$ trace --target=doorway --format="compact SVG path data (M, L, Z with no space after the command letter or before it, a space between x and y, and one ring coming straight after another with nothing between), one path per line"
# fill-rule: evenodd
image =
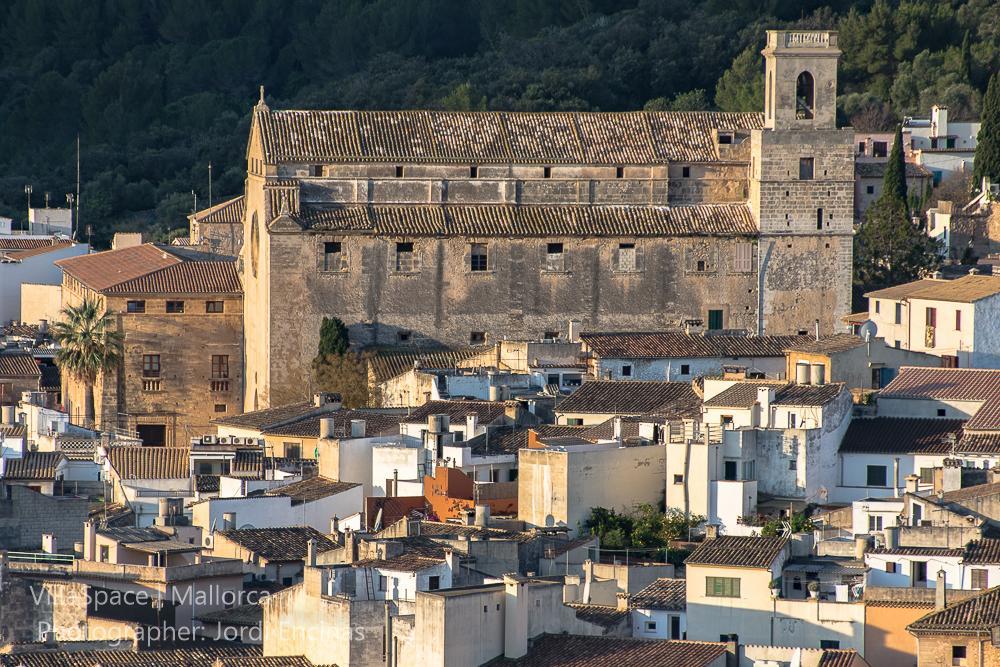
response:
M166 446L166 425L162 424L139 424L136 428L139 436L144 446Z

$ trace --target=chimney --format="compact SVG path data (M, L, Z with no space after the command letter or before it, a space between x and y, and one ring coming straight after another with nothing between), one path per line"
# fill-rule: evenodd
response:
M573 343L579 342L579 332L580 322L575 320L568 320L568 342Z
M476 514L476 510L473 508L468 508L462 511L463 517L463 524L467 526L471 526L475 525Z
M628 611L629 609L630 594L626 592L620 592L616 594L617 600L617 611Z
M362 419L354 419L350 421L350 436L353 438L362 438L366 437L366 421Z
M43 335L47 334L49 329L48 324L49 324L47 319L40 319L38 324L39 332L42 336Z
M774 401L774 387L760 386L757 389L757 401L760 411L760 418L759 423L762 428L770 428L771 403Z
M345 532L345 561L348 565L356 561L358 556L357 551L358 547L353 529L348 528Z
M236 512L223 512L223 530L236 530Z
M315 538L311 538L307 541L306 564L310 567L316 567L317 561L317 542Z
M945 571L942 569L937 572L935 587L935 610L943 610L946 606L947 602L946 575Z
M854 558L859 561L863 561L864 557L869 545L868 538L867 536L855 536L854 553Z
M50 554L54 554L58 553L57 544L57 539L56 535L49 533L42 533L42 552Z
M475 505L475 526L482 528L487 528L489 523L490 515L490 509L489 505Z
M335 421L333 417L320 418L320 439L330 439L334 438L335 428Z
M447 567L454 575L455 569L455 561L453 549L450 547L446 547L443 549L445 557L445 560Z
M339 536L339 517L335 514L330 521L330 534L335 537L335 538Z
M740 662L739 655L739 642L738 635L734 633L730 633L726 642L726 667L739 667Z
M818 342L820 339L820 323L819 318L815 319L815 327L814 325L815 333L815 340Z
M713 540L718 537L719 524L705 524L705 541Z
M474 413L466 416L466 430L465 439L468 440L474 438L478 427L478 414Z
M918 492L919 476L915 474L912 474L905 477L905 487L906 493L915 494Z
M527 580L515 574L505 574L503 578L505 587L504 634L504 657L508 659L519 659L527 654L528 638L528 617Z
M945 466L942 470L942 491L947 492L957 490L962 488L962 467L950 466Z
M90 561L96 560L96 526L94 521L84 521L83 560Z
M335 411L341 408L342 402L341 394L329 392L318 392L313 395L313 401L314 407L323 409L325 411Z
M622 443L622 420L620 416L614 416L613 419L613 438L620 446Z
M885 545L885 549L894 549L898 547L899 541L899 526L887 526L883 529Z

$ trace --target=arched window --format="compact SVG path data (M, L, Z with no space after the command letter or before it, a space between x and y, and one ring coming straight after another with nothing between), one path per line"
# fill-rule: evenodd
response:
M796 87L796 119L814 119L814 81L813 77L809 72L805 71L797 76Z
M252 275L256 278L258 269L259 247L259 234L257 213L255 211L252 216L250 235L250 250Z

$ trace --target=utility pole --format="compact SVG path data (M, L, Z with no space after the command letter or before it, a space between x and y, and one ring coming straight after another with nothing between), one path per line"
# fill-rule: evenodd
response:
M191 193L193 197L193 209L192 213L196 213L197 211L197 194L195 190L191 190Z
M208 205L210 209L213 205L212 184L212 164L210 161L208 164Z
M80 197L81 181L80 136L78 132L76 140L76 149L77 147L76 166L77 175L76 184L76 195L74 201L76 205L76 225L73 229L72 237L74 241L76 237L76 232L79 228L79 217Z

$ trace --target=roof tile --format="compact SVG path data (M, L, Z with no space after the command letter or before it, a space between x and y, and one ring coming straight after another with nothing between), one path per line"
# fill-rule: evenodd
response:
M685 565L709 565L756 568L769 568L785 547L787 539L779 537L721 536L702 542L685 561Z
M689 382L610 381L591 381L585 383L568 397L559 403L557 412L561 414L572 413L587 413L633 415L656 415L689 416L700 413L700 400Z

